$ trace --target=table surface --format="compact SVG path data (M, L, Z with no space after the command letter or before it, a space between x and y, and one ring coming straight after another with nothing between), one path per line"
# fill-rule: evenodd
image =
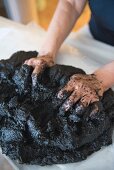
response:
M93 39L89 32L88 27L89 26L86 26L79 31L70 35L62 46L58 54L57 58L56 63L61 64L70 65L84 69L87 73L91 73L96 69L105 64L113 60L114 60L114 48L110 46L103 43L101 43ZM35 50L39 51L44 39L45 39L46 33L42 28L33 23L32 22L27 25L22 25L1 17L0 18L0 59L6 59L11 56L14 52L16 52L20 50L30 51L31 50ZM0 155L0 169L5 170L17 170L15 169L25 170L61 170L113 170L114 164L114 141L113 144L107 147L102 148L101 150L89 156L87 160L81 162L63 165L58 165L48 166L42 167L34 165L19 165L18 163L14 163L8 158L1 154ZM114 140L114 135L113 137L113 142ZM7 163L10 162L10 164Z

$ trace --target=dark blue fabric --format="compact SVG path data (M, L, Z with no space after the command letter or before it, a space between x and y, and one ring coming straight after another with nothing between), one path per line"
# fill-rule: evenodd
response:
M90 29L91 32L94 38L105 43L107 43L113 46L114 46L114 0L89 0L89 3L91 11L92 15L91 13L91 18L89 23Z

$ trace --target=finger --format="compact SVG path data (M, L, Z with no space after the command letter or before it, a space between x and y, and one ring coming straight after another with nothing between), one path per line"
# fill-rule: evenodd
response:
M32 74L36 75L34 74L38 75L42 70L42 67L40 66L36 66L34 69Z
M39 74L43 72L47 66L48 65L44 62L43 64L38 64L37 62L37 66L36 64L34 71L33 69L33 74Z
M25 60L24 64L27 64L28 62L28 60Z
M101 98L103 95L104 89L103 88L99 88L97 94L98 92L98 94Z
M57 95L57 98L62 99L64 96L64 94L68 93L71 92L69 93L73 92L73 88L74 89L71 85L70 87L68 83L64 88L59 91Z
M78 115L84 115L82 114L86 111L86 107L85 107L79 102L80 103L76 104L75 109L75 113Z
M92 117L96 115L99 111L99 107L97 101L95 104L94 102L93 108L90 114L90 117Z
M43 64L43 60L41 59L36 58L32 58L28 60L26 60L26 64L29 65L34 66L35 68L35 66Z
M99 98L95 93L91 94L93 93L89 94L91 93L84 95L81 99L81 103L82 103L84 107L88 107L89 105L89 104L99 101Z
M94 95L93 98L91 95L91 99L90 103L92 103L96 102L96 104L99 100L99 99L98 95Z
M84 107L88 107L88 105L89 105L91 100L89 96L86 95L82 97L80 101Z
M35 66L35 60L37 59L32 58L27 61L27 65L31 66Z
M71 95L65 102L62 106L62 108L64 111L68 111L80 98L80 94L77 94L77 92L75 90Z

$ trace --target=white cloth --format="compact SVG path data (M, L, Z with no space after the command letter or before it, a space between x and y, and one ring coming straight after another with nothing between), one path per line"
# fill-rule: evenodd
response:
M110 46L103 43L97 41L93 39L89 31L89 30L88 26L85 26L79 31L75 33L71 33L71 34L67 39L61 48L58 55L57 60L56 62L62 64L70 65L84 69L87 73L91 73L96 69L105 64L113 60L114 60L114 48ZM5 59L9 57L15 52L19 50L23 50L27 51L34 50L39 50L40 47L45 37L45 31L41 28L33 23L31 23L25 26L0 17L0 59ZM112 145L105 147L88 157L87 160L81 162L70 164L62 165L58 165L48 166L42 167L34 165L19 165L17 162L16 165L20 170L113 170L114 168L114 142ZM2 160L2 165L0 162L0 170L9 170L8 168L3 169L3 162ZM16 169L13 165L12 170ZM1 154L0 157L3 160ZM113 139L114 141L114 136ZM4 163L5 165L5 160Z

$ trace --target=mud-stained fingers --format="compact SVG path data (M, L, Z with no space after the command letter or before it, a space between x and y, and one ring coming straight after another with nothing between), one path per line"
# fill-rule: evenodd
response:
M81 102L80 102L76 104L75 108L75 112L76 114L82 116L80 115L84 115L82 114L86 111L86 107L83 106Z
M80 101L84 107L88 107L88 106L90 103L91 99L87 96L86 95L82 97Z
M99 88L97 94L98 92L99 97L102 97L104 92L104 86L103 88Z
M90 92L92 93L86 94L83 96L82 95L81 102L84 107L88 107L89 104L99 101L99 97L98 96L95 92Z
M93 103L93 109L90 114L90 117L92 117L96 115L100 110L99 107L98 102L94 102L96 103Z
M43 71L45 68L45 66L43 65L38 65L37 67L36 65L32 73L32 85L35 86L37 82L38 75L43 72Z
M87 108L88 107L84 107L82 103L80 101L77 105L76 103L75 109L75 113L79 116L81 116L86 112ZM98 102L94 102L96 103L93 103L93 108L90 114L90 117L94 117L100 110L99 107Z
M26 64L30 66L34 66L33 67L35 66L36 58L32 58L28 60L26 60L24 64Z
M70 96L64 103L62 106L62 110L67 111L80 99L80 94L78 94L75 90Z
M74 84L73 86L72 81L70 81L65 85L66 86L62 88L58 93L57 97L60 99L61 99L65 96L63 95L67 93L72 93L74 90Z
M39 57L40 58L36 57L38 58L32 58L28 60L27 60L23 63L34 67L37 66L42 65L46 65L47 62L43 59Z
M33 69L33 74L38 74L42 72L43 72L46 67L46 64L42 65L39 65L35 66L34 71Z
M66 93L72 93L73 89L73 87L71 87L69 88L67 84L65 87L58 92L57 97L58 99L62 99Z
M34 75L39 73L41 70L42 69L38 66L37 65L34 69L32 74Z
M91 103L97 102L101 99L98 98L100 97L96 95L95 97L91 99Z

